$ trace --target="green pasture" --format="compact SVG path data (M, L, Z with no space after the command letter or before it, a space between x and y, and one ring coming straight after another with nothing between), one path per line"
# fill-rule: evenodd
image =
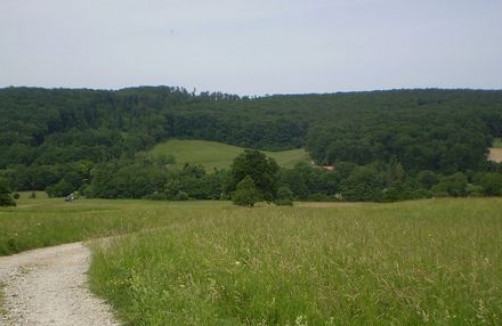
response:
M87 239L95 254L89 272L91 289L110 302L126 325L441 325L500 325L502 321L502 235L502 198L441 199L384 204L324 203L298 203L291 207L260 205L254 208L236 207L227 202L160 202L156 201L79 199L69 204L59 199L40 198L30 199L23 193L17 208L0 208L0 247L3 254L35 247ZM125 233L103 247L90 239Z
M155 228L164 226L177 219L185 219L184 213L177 208L187 206L174 202L170 203L155 201L93 199L78 199L72 202L65 202L63 198L49 198L42 192L38 192L35 199L29 198L30 193L24 192L17 202L17 207L5 208L0 208L0 255L12 254L30 249L98 238L132 233L147 228ZM223 207L224 203L211 202L190 202L189 206L195 209L210 208L214 206Z
M160 154L172 155L175 157L177 166L181 166L186 163L201 165L209 172L216 168L221 169L229 168L233 160L244 151L244 148L224 144L218 142L195 140L171 140L156 145L148 152L155 155ZM308 161L308 155L304 149L295 149L276 152L264 151L265 154L275 159L280 166L288 168L293 166L297 163L303 161Z

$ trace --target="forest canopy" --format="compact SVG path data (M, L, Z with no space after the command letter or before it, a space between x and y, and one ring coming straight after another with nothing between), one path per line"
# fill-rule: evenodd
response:
M322 176L322 181L337 185L330 191L288 184L289 188L303 189L293 193L298 198L316 193L330 197L345 192L345 198L379 200L391 191L393 182L423 183L430 187L439 186L443 177L460 173L466 177L467 185L493 182L494 176L482 173L500 173L498 164L487 161L488 149L495 138L502 137L502 91L422 89L324 94L280 95L253 98L221 93L191 93L180 87L140 87L118 90L11 88L0 89L0 175L9 181L10 187L17 190L75 189L88 188L97 196L141 196L157 194L160 189L153 189L117 194L120 188L107 191L91 187L96 176L105 176L99 171L121 171L125 175L136 167L142 167L142 174L158 175L167 166L155 158L138 157L139 153L164 140L173 138L211 140L253 149L274 150L305 148L315 164L334 166L336 171ZM376 183L378 197L370 190L354 191L362 182L367 186ZM190 168L184 175L197 176ZM306 167L299 166L297 172L305 171ZM166 175L159 179L168 182ZM369 195L359 196L366 191Z

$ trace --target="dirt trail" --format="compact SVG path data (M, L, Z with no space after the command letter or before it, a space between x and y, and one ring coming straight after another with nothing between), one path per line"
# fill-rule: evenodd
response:
M86 281L86 272L89 266L90 258L90 251L81 243L76 243L30 251L12 256L0 257L0 284L4 285L3 289L6 313L0 314L0 326L117 326L121 324L114 319L109 307L101 300L92 295L88 289Z

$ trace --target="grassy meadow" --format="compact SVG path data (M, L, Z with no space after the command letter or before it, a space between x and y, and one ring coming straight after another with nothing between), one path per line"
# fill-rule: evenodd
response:
M380 205L370 204L299 205L292 208L262 206L255 209L238 208L224 205L210 210L187 206L180 209L185 211L186 219L177 221L162 229L143 231L121 239L105 249L95 248L95 257L90 272L93 289L114 304L123 319L134 325L364 325L408 324L459 325L500 324L502 311L502 218L499 213L502 201L495 199L452 200L448 199Z
M216 168L221 169L229 168L233 160L244 151L244 148L229 145L217 142L194 140L178 140L174 139L156 145L148 152L152 154L167 154L176 153L175 157L177 165L181 166L186 163L194 164L203 166L207 171L211 171ZM289 150L274 152L264 151L265 154L275 159L280 166L287 168L291 168L297 163L303 161L308 161L308 155L304 149Z
M299 203L292 207L259 206L252 209L234 206L226 202L155 202L136 200L111 200L81 199L71 203L47 198L27 199L23 194L17 208L0 208L0 248L7 254L12 243L17 251L40 246L124 234L106 243L90 242L94 255L89 274L91 289L111 303L126 325L412 325L419 324L442 325L500 325L502 321L502 199L484 198L428 200L387 204Z
M166 204L166 202L129 200L79 199L69 203L62 198L48 198L43 192L38 192L35 199L29 199L29 193L22 193L16 207L0 208L0 255L7 255L31 249L98 238L127 234L139 231L146 228L153 228L162 227L176 219L185 219L177 209L177 203ZM201 207L214 206L217 202L190 203L194 207Z

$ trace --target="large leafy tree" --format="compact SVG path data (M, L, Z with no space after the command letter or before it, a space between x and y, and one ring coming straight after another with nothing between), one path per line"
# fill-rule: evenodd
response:
M233 194L236 190L239 183L247 177L249 177L253 182L258 192L263 199L269 202L274 201L277 195L278 179L278 172L279 168L275 160L267 156L263 153L257 150L252 150L248 149L234 159L231 168L229 181L227 185L227 192Z

